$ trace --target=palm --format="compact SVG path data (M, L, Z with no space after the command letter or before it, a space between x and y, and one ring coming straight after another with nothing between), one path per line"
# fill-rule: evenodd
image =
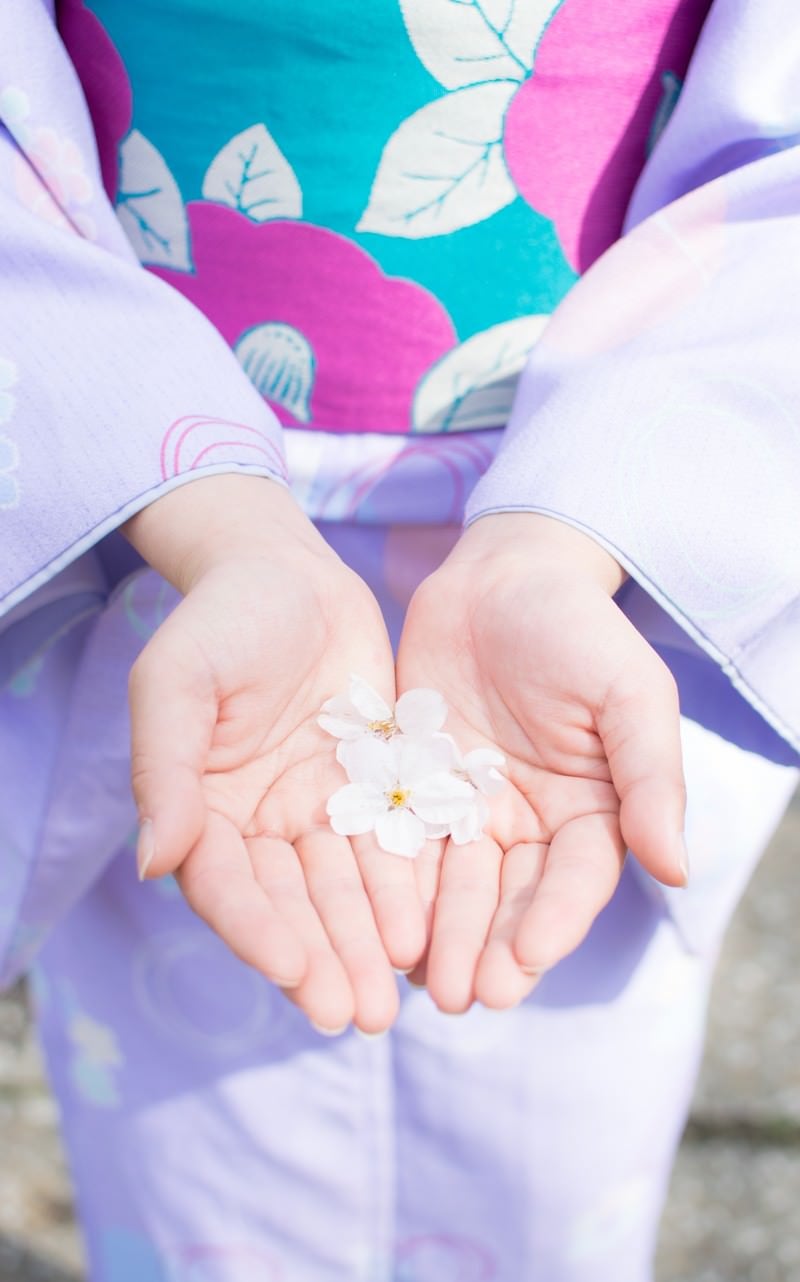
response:
M490 1005L505 1006L520 1000L536 982L530 973L549 967L576 947L618 884L626 839L658 875L672 875L671 855L653 843L646 811L654 803L656 824L664 807L680 808L672 787L650 779L645 795L635 788L626 763L632 740L665 764L674 752L677 717L659 711L657 731L637 724L637 714L644 713L654 679L661 693L666 670L605 594L585 584L550 591L546 603L523 582L507 576L476 593L473 567L447 564L419 591L410 609L398 663L399 688L427 684L442 691L452 712L449 728L464 749L488 743L505 753L510 786L494 801L485 839L468 847L447 846L441 866L427 967L427 983L437 1001L447 1009L463 1009L476 996Z
M243 958L286 987L316 1023L337 1028L353 1018L365 1029L385 1027L395 1015L396 991L390 964L409 965L418 957L424 943L424 923L411 872L401 861L381 859L368 841L352 844L331 831L325 812L325 800L344 780L335 758L335 743L315 722L323 700L346 686L350 671L360 671L392 697L394 682L391 651L376 603L362 582L338 563L329 565L325 584L272 564L231 568L203 580L178 607L142 657L134 690L148 690L146 707L134 694L135 776L156 774L153 753L159 752L162 765L154 820L160 832L158 873L174 868L188 902Z

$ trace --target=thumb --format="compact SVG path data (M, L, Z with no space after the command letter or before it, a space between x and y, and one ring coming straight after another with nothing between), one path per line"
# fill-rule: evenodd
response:
M620 827L624 842L644 868L662 883L677 886L687 885L688 859L683 834L686 798L682 764L678 691L672 675L654 651L636 635L637 648L644 647L626 668L626 675L608 695L598 718L598 729L605 748L613 783L620 800Z
M129 677L129 698L131 718L131 783L140 819L137 861L140 879L162 876L176 870L201 836L206 821L206 805L201 782L217 717L217 702L212 675L198 654L193 655L181 629L171 627L175 614L162 627L138 658Z

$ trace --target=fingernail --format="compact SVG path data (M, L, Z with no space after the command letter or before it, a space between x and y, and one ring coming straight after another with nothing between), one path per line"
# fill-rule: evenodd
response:
M689 859L688 852L684 838L680 837L680 844L681 852L679 858L679 865L683 878L684 886L688 885L689 877Z
M335 1037L340 1035L346 1031L349 1026L349 1023L336 1028L327 1028L319 1025L312 1020L310 1020L311 1027L322 1036L331 1037Z
M413 965L407 968L403 968L393 967L393 969L397 974L406 976L412 972L415 968Z
M358 1026L354 1026L356 1034L361 1038L369 1041L384 1037L388 1033L389 1029L384 1029L373 1032L369 1032L361 1029Z
M141 823L138 836L136 855L139 882L143 881L155 854L155 846L153 824L150 819L144 819Z

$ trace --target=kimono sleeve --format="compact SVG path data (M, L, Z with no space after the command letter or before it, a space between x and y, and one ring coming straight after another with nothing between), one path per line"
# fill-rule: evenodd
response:
M584 530L613 554L637 583L633 593L648 594L724 672L734 686L795 751L800 747L800 160L800 55L796 11L790 0L716 0L701 35L677 106L643 173L629 209L627 234L597 261L557 309L522 376L508 430L498 456L470 499L468 521L496 512L524 510L542 512Z
M187 300L140 266L104 193L90 119L76 74L42 0L10 0L0 15L0 404L0 614L7 612L155 497L199 474L243 469L281 480L285 478L280 425L248 380L220 334Z
M0 594L0 983L9 982L29 965L45 938L98 878L135 828L136 817L130 793L126 687L129 665L174 602L174 593L111 534L123 521L170 489L200 475L241 470L284 482L285 474L280 425L247 379L221 336L185 298L140 266L104 193L90 118L78 79L43 0L4 0L0 11Z

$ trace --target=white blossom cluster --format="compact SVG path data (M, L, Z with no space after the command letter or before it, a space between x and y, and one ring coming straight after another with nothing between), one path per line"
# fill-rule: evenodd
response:
M452 737L443 732L448 710L442 694L430 689L411 689L399 697L394 710L361 678L352 674L347 694L333 697L323 704L317 723L338 740L336 756L350 780L328 799L327 810L333 830L349 837L373 831L382 850L409 858L418 855L426 839L449 837L457 846L480 838L490 812L486 798L501 790L506 781L498 771L505 763L504 755L491 748L479 748L462 755Z

